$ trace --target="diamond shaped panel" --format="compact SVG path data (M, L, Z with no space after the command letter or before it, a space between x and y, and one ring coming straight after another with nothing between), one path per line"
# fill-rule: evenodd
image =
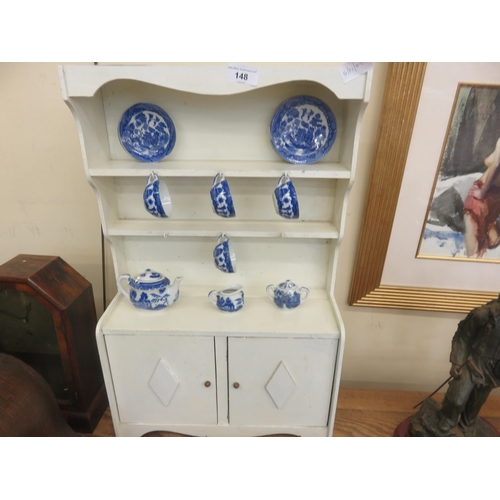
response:
M163 359L160 360L149 383L151 388L165 406L168 406L179 383L177 379Z
M296 386L287 369L283 362L281 362L266 386L266 389L276 405L278 409L281 409L294 391Z

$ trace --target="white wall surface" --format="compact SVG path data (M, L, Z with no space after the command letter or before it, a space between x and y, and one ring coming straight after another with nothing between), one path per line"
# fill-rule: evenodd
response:
M5 262L20 253L59 255L92 283L98 316L103 312L103 298L100 223L95 196L85 177L76 127L71 112L63 101L59 86L57 63L0 63L0 263ZM464 316L459 314L353 307L348 306L347 300L363 212L387 69L387 63L376 63L371 98L363 125L356 180L349 199L346 229L340 252L336 290L336 296L346 328L346 348L343 365L342 384L351 386L432 390L447 378L450 345L457 323ZM107 302L111 300L116 290L111 262L107 262Z
M0 63L0 262L4 263L20 253L59 256L92 283L98 316L102 314L101 235L99 216L95 197L85 177L76 126L70 110L63 101L59 83L57 65L52 63Z

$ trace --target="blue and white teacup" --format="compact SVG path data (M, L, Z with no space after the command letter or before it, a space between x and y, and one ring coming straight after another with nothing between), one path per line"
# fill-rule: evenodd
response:
M276 188L274 189L273 198L276 211L281 217L289 219L295 219L299 218L299 207L297 195L295 188L287 172L281 176L281 177Z
M213 253L215 266L222 271L228 273L234 273L236 270L236 262L235 253L231 243L229 239L223 232L218 239L217 244L215 248Z
M152 172L148 178L146 186L143 195L144 204L147 211L152 215L158 217L168 218L172 216L172 203L169 191L165 182L161 180L156 172Z
M229 185L222 172L216 175L213 181L213 184L210 193L214 212L221 217L228 218L235 217L235 210L232 196L230 190Z
M227 312L235 312L241 309L244 304L244 293L241 285L236 284L219 291L213 290L208 294L209 300L221 310Z

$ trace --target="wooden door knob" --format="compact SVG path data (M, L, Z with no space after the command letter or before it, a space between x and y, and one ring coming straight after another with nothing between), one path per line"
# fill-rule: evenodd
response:
M238 382L235 382L233 385L234 388L237 389L241 386L240 385Z
M209 387L211 386L211 382L210 381L206 381L204 385L206 386L204 387Z

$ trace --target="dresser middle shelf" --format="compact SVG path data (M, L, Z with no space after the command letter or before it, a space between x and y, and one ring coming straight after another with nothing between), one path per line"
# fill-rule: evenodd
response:
M221 171L228 177L255 178L273 178L277 179L285 172L289 172L292 178L317 179L350 179L351 175L350 169L341 162L320 162L313 164L291 164L279 159L273 160L173 160L169 159L159 162L147 163L131 160L104 160L92 162L89 166L89 174L93 177L147 177L152 170L156 171L160 177L202 177L208 177L212 178Z
M176 219L147 220L141 219L122 219L108 223L105 232L110 236L143 236L166 237L218 237L221 233L225 233L230 237L292 238L311 239L338 239L338 229L332 221L243 221L235 219L231 220L198 220Z

